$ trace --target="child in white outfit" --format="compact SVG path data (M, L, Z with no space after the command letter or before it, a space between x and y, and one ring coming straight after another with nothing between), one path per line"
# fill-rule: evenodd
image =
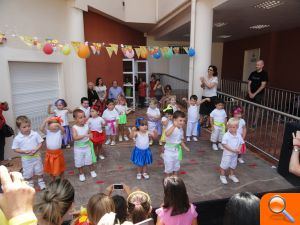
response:
M156 99L151 99L150 102L149 106L147 110L148 126L148 128L149 132L153 132L155 130L157 131L158 135L161 135L161 122L160 120L161 116L160 111L158 107L158 103ZM150 145L154 144L153 143L153 139L151 137L150 141Z
M80 109L84 112L86 119L90 118L90 111L89 102L88 98L84 97L82 97L81 100L81 106L78 108Z
M114 146L116 143L116 139L117 131L118 127L119 115L118 111L115 109L115 105L114 101L109 99L108 101L107 99L107 109L103 112L102 117L105 120L106 124L106 132L107 140L104 144Z
M217 151L219 147L222 151L223 148L221 142L226 129L225 126L225 125L227 121L227 115L224 109L224 101L221 99L216 99L215 102L215 106L216 108L211 112L210 117L210 122L212 126L211 143L212 141L212 149ZM218 141L220 143L217 145Z
M31 130L31 121L25 116L18 116L16 120L16 124L20 132L13 140L12 149L21 155L21 158L23 170L23 175L24 179L28 181L30 186L34 187L34 183L33 179L36 175L38 178L38 184L41 190L45 189L46 187L45 183L43 179L43 166L40 153L39 151L42 145L43 140L41 136L36 132Z
M224 135L222 142L224 149L220 166L221 170L221 172L220 179L223 184L227 184L228 183L226 177L226 170L229 169L230 171L229 179L231 179L234 183L238 183L239 182L238 178L234 175L234 170L236 169L237 163L238 154L240 153L242 145L244 142L242 136L237 132L238 128L239 122L236 118L230 118L227 124L228 126L228 130Z

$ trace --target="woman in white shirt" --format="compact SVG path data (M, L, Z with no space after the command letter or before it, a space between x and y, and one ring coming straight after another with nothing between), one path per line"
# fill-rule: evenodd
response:
M99 97L99 99L96 103L95 105L98 106L99 110L99 116L101 116L105 108L107 96L107 88L103 81L101 77L98 77L96 80L96 84L95 88L94 88L97 93Z

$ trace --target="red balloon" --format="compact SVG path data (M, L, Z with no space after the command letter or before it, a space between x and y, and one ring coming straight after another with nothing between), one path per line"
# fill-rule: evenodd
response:
M46 43L43 48L44 53L48 55L51 55L53 52L53 48L51 44L50 43Z

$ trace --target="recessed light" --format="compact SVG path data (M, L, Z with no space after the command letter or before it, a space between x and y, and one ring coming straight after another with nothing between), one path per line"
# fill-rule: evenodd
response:
M224 26L228 24L224 22L218 22L213 25L218 28L219 28Z
M279 0L269 0L258 4L253 7L257 8L264 9L268 10L279 6L283 4L284 4L284 2Z
M259 25L255 25L248 28L255 30L259 30L264 29L270 27L270 25L260 24Z
M231 37L233 35L219 35L218 38L222 38L223 39Z

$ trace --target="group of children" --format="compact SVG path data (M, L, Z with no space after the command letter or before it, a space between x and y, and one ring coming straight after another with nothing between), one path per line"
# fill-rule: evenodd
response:
M72 111L67 107L67 103L62 99L58 99L55 103L56 108L52 110L52 105L48 105L48 112L51 116L44 121L40 128L46 138L46 153L43 167L40 150L42 146L43 138L36 132L31 130L31 121L25 116L17 116L16 123L20 133L14 138L12 149L21 154L24 178L34 187L33 177L37 175L40 189L46 188L43 178L44 171L54 179L58 176L62 177L66 168L62 148L70 148L70 144L74 140L74 158L75 166L79 172L79 180L85 182L84 167L88 167L93 178L97 176L94 164L100 159L105 159L103 148L103 144L115 146L117 134L119 135L119 142L129 140L125 132L125 126L127 122L127 115L133 110L127 107L125 96L119 96L117 101L107 100L106 108L100 117L97 106L90 107L87 98L82 97L81 106ZM186 141L197 141L198 131L199 108L202 103L211 99L207 98L199 101L196 95L192 95L189 100L183 99L188 104L187 115L187 124L185 114L176 102L176 96L171 96L169 103L162 111L162 116L156 99L151 99L146 114L148 118L137 118L135 126L130 131L130 137L136 142L130 158L133 164L137 166L137 179L149 179L149 174L146 166L153 162L150 146L160 135L159 144L164 146L161 156L164 161L165 168L164 172L168 175L176 175L180 168L180 163L183 154L181 150L191 151L185 144L183 128L186 124ZM220 180L223 184L227 183L225 171L230 168L229 179L235 182L239 182L234 173L238 159L243 164L243 160L239 155L245 152L244 140L246 133L245 122L242 118L242 108L237 106L233 110L231 119L227 122L227 117L224 107L224 102L216 100L216 107L210 115L212 127L211 141L213 150L223 149ZM70 129L67 115L72 113L75 123ZM228 130L226 133L226 122Z

